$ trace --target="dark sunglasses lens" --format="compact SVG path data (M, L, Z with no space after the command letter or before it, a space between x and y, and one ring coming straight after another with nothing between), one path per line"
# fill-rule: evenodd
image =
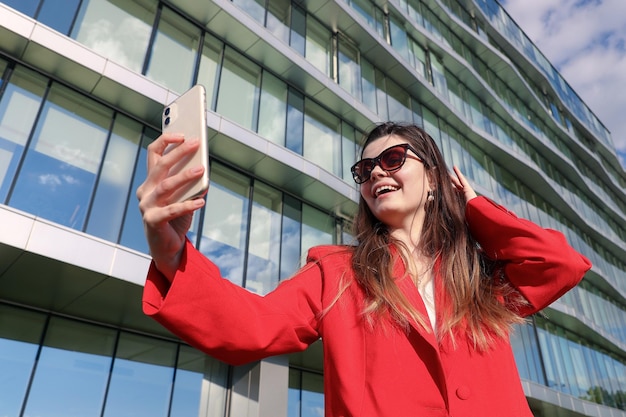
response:
M370 158L366 160L362 160L354 166L353 171L353 175L356 182L360 184L368 180L372 170L373 170L374 164Z
M380 155L380 163L382 168L386 171L390 171L398 169L402 166L405 160L407 149L403 147L397 147L386 150L383 154Z

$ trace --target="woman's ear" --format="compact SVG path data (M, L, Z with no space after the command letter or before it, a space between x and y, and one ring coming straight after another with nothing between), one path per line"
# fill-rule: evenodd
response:
M437 176L438 172L436 170L437 168L438 167L434 166L429 168L426 171L427 180L428 180L429 189L434 191L438 188L437 185Z

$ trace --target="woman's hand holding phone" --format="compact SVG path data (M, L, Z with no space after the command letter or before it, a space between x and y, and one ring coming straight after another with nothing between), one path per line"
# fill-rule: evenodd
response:
M144 225L144 229L151 254L157 267L168 279L172 280L180 262L180 258L185 241L185 236L191 224L193 212L205 205L204 196L180 202L174 197L180 189L188 186L203 176L205 168L201 165L193 166L176 173L171 173L172 167L198 150L199 140L184 141L182 136L174 134L163 134L147 147L147 176L144 182L137 188L137 195ZM165 154L166 148L174 147Z
M206 133L206 116L204 87L196 85L172 103L164 107L162 120L163 124L163 134L147 147L147 175L145 181L137 189L137 195L144 225L144 229L151 254L156 266L168 279L172 280L178 267L185 240L185 236L189 229L194 211L204 206L204 196L208 189L208 147Z

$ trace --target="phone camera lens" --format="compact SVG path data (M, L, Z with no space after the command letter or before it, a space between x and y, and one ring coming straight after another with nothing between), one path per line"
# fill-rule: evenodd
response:
M170 122L170 117L166 117L165 121L164 122L165 125L168 125Z
M167 107L164 112L164 113L167 117L170 113L170 109L171 108Z

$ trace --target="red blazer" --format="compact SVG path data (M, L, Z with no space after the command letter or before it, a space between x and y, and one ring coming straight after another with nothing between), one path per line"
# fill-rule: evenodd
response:
M475 351L469 343L460 342L455 349L448 342L438 343L433 333L424 331L416 324L407 330L387 325L369 329L361 320L363 294L358 285L351 285L321 319L321 314L337 297L340 277L354 280L350 267L351 251L348 247L326 246L313 248L309 251L308 262L294 277L281 283L274 291L264 296L254 294L221 277L219 268L187 243L180 268L171 285L152 265L145 286L143 300L143 310L188 343L214 357L232 364L241 364L268 356L304 350L307 346L321 337L324 351L324 384L326 417L445 417L532 417L523 392L509 341L503 340L485 354ZM542 228L513 214L482 196L468 202L466 213L471 232L491 258L506 261L505 275L532 305L523 313L528 314L541 310L577 284L592 264L570 247L561 233ZM407 297L426 318L427 313L419 293L410 279L402 279L397 281ZM395 267L398 277L404 276L404 266L399 261ZM436 292L440 290L435 277Z

